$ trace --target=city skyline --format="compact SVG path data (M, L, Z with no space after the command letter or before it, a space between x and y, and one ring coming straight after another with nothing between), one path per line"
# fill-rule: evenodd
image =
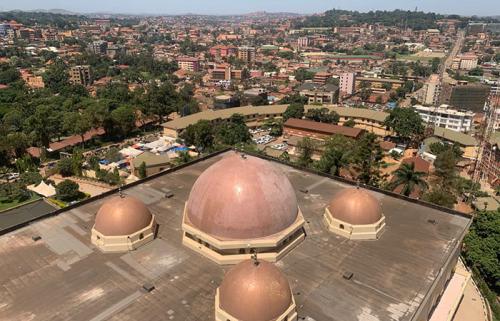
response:
M495 0L479 0L472 3L462 3L458 9L453 0L438 1L420 0L411 0L402 5L401 1L389 0L374 1L344 0L335 1L319 0L305 1L291 0L284 1L276 0L233 1L223 0L217 0L211 1L211 6L207 7L204 0L191 0L180 3L169 1L146 0L139 2L113 0L104 2L95 0L69 3L65 1L55 0L46 0L42 1L32 0L22 0L14 3L0 5L0 11L19 10L42 10L61 9L79 13L91 13L98 12L132 14L153 14L157 15L166 14L185 14L189 13L202 14L242 14L259 11L301 13L307 14L320 13L333 8L337 9L354 10L366 12L372 10L392 10L396 9L409 10L415 10L448 14L491 16L500 15L500 10L494 10Z

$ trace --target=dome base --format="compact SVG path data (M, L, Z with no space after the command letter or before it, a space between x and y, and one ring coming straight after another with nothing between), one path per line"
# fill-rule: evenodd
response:
M215 321L242 321L232 316L228 313L221 309L220 305L219 288L216 292L215 303ZM296 310L296 305L294 299L292 295L292 303L290 306L282 315L272 321L298 321L298 316Z
M216 238L201 231L192 225L187 218L186 207L185 209L182 227L183 231L183 244L187 247L210 259L220 265L230 265L239 263L245 260L251 259L253 252L257 252L260 259L271 262L275 262L283 257L305 239L304 225L305 221L299 207L296 221L289 227L279 233L267 237L254 239L230 240L225 240Z
M339 235L352 240L374 240L379 238L383 231L385 227L385 216L382 215L382 217L379 221L372 224L355 225L342 221L338 219L334 218L327 206L324 215L324 221L328 229L332 232Z
M111 236L107 236L99 232L93 226L91 233L91 243L104 253L120 253L134 250L152 241L154 238L157 226L154 215L153 216L151 222L147 227L134 233L129 235Z

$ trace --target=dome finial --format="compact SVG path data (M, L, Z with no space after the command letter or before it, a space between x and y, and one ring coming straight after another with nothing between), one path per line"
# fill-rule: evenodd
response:
M251 258L253 260L253 264L256 266L257 266L261 263L258 260L257 253L257 249L252 249L252 253L253 251Z

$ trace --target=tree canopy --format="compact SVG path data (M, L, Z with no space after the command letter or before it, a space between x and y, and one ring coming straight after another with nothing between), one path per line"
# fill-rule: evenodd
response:
M409 139L412 139L424 133L424 128L422 120L419 114L412 108L394 108L386 119L384 123L387 127L393 130L401 137Z

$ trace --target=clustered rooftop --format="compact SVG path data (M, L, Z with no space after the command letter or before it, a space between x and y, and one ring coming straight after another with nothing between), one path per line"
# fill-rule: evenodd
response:
M281 271L273 264L301 243L305 239L304 220L293 187L286 176L270 162L234 152L205 170L195 182L185 206L182 226L184 245L221 265L236 264L226 275L216 294L215 317L217 321L270 321L297 320L296 306L288 281ZM157 226L155 217L141 201L131 196L119 194L102 205L97 214L92 232L92 243L104 252L124 252L133 250L153 240ZM345 189L333 197L325 211L324 218L327 228L332 232L350 239L377 239L386 225L381 206L375 197L361 188Z

